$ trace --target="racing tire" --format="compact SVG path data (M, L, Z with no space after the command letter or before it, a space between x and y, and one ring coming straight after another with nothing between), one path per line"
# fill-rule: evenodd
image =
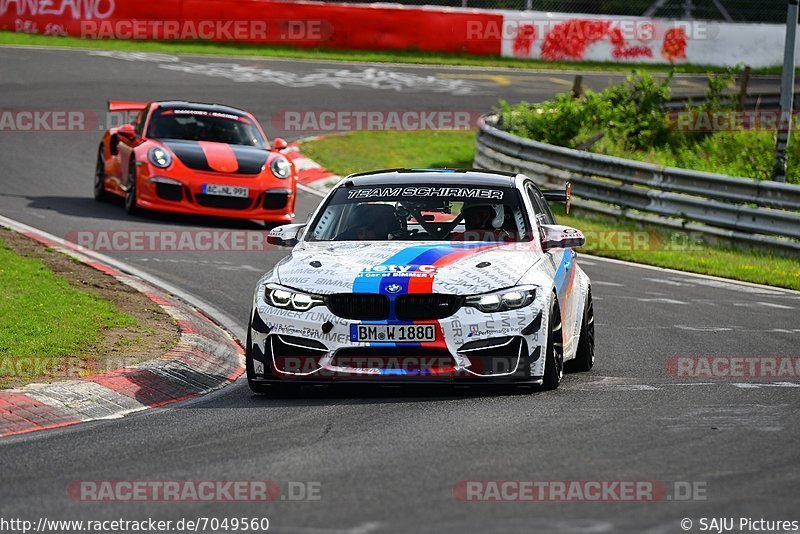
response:
M111 194L106 191L104 183L105 173L105 162L104 149L103 145L100 145L98 153L95 171L93 187L94 199L100 202L108 202L111 198Z
M584 308L583 321L575 359L569 361L566 365L570 372L586 372L592 369L595 361L595 336L594 321L593 302L591 292L591 288L589 288Z
M131 215L136 215L141 211L138 205L136 163L135 159L131 159L128 170L129 186L125 196L124 203L125 211Z
M544 391L554 390L558 388L562 379L564 370L563 351L563 329L560 311L557 301L554 295L551 301L549 317L549 329L543 379L540 389Z

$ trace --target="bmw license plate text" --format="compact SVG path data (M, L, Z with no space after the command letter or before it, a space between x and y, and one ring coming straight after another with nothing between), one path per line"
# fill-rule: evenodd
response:
M436 340L435 325L351 325L351 341L358 342L431 342Z

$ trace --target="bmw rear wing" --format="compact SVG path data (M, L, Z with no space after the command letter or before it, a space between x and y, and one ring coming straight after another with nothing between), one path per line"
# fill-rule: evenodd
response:
M542 190L543 195L548 202L563 202L566 207L566 213L569 214L571 205L571 182L566 182L564 190L556 190L552 189L548 190Z

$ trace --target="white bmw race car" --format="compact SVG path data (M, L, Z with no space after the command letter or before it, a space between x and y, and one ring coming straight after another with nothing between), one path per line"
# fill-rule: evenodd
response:
M294 247L289 255L259 281L254 295L246 346L246 371L251 390L264 394L301 385L362 382L394 383L425 382L458 384L489 383L526 384L554 390L561 381L565 364L578 372L589 370L594 364L594 320L590 280L577 264L574 248L585 243L581 231L556 224L547 200L569 201L569 190L542 192L527 176L485 171L421 170L389 170L348 176L333 188L306 224L288 224L271 230L270 243Z

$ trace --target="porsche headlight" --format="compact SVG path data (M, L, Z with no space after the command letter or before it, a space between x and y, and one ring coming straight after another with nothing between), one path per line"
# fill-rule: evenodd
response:
M291 164L285 157L281 156L277 156L271 161L270 166L271 171L277 178L284 179L290 177L291 173Z
M307 311L316 306L324 305L324 298L318 295L310 294L291 289L276 285L268 285L264 287L264 296L267 303L274 307L286 309L293 311Z
M513 288L509 288L490 293L478 295L468 296L465 301L465 305L471 307L475 308L485 313L490 313L499 312L517 309L525 307L531 304L535 299L537 286L520 286Z
M165 149L161 147L154 147L149 150L148 156L150 163L159 168L165 168L169 167L172 163L173 159L171 154Z

